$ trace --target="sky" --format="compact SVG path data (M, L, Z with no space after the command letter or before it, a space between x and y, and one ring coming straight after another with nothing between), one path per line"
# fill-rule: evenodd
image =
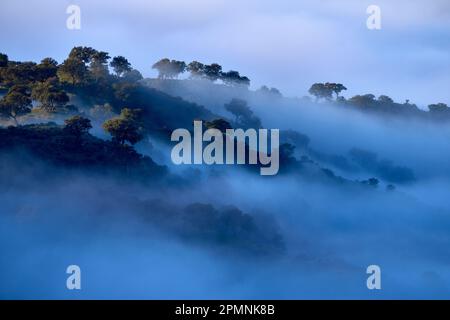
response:
M349 89L343 96L368 93L389 95L400 103L408 99L421 107L438 102L450 103L450 3L446 0L344 0L340 1L288 0L157 0L99 1L33 0L2 0L0 14L0 51L9 55L11 60L36 61L51 55L61 63L73 46L84 45L109 52L111 56L124 55L146 77L157 75L150 65L161 58L167 57L188 62L198 60L207 63L219 62L225 70L237 70L251 79L253 89L266 85L280 89L287 96L304 96L313 82L341 82ZM70 30L66 28L67 8L72 3L81 8L81 30ZM369 30L365 24L369 15L365 12L369 5L378 5L381 10L381 30Z

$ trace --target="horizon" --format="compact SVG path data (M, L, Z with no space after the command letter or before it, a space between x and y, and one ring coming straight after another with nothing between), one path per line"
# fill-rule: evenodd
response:
M187 4L177 0L147 2L134 0L126 5L115 2L99 1L93 4L83 0L58 2L49 0L30 3L7 0L2 4L0 26L3 43L1 48L12 60L37 62L49 55L61 63L73 46L84 45L109 52L111 56L123 55L147 78L154 78L157 72L150 68L153 63L164 57L190 62L196 60L206 63L219 63L227 70L237 70L250 78L252 91L264 85L278 89L287 97L301 97L307 95L309 86L317 82L340 82L347 87L346 98L359 94L387 95L400 103L409 100L424 109L430 104L442 102L450 105L450 97L447 89L450 85L450 59L447 54L449 44L441 40L450 38L450 5L438 0L427 3L423 1L390 3L384 0L377 2L381 9L382 30L369 30L366 26L367 15L366 8L372 2L348 0L338 5L329 1L319 7L311 1L294 2L286 0L277 5L264 1L258 4L251 0L244 3L196 0ZM71 4L79 5L81 10L81 30L66 29L66 9ZM333 53L333 59L329 59L328 51ZM340 34L346 36L343 45ZM28 45L18 47L17 42ZM16 30L12 34L5 30Z

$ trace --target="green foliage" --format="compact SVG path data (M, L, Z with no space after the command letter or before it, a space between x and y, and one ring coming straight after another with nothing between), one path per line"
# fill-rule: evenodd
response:
M85 134L87 134L92 127L91 122L89 119L77 115L65 120L65 125L64 130L77 137L78 138Z
M159 166L153 162L151 158L140 155L131 147L123 146L96 138L83 130L83 134L77 138L71 131L54 123L37 124L14 127L0 128L0 152L7 150L11 153L18 148L22 151L26 151L37 157L33 161L41 159L48 163L52 163L57 168L76 168L90 170L96 174L103 173L113 173L122 177L147 181L164 175L166 171L165 167ZM25 159L22 152L20 159ZM85 123L81 128L87 128Z
M93 81L105 80L108 78L109 74L107 62L109 58L108 52L98 51L90 47L74 47L69 54L69 56L58 69L57 74L60 82L75 85L86 85Z
M8 56L6 54L0 53L0 68L3 68L7 66L8 64Z
M140 141L143 138L138 129L131 121L119 118L117 118L106 121L103 125L104 130L109 133L113 137L113 141L123 145L126 141L133 145Z
M123 145L126 141L133 145L143 139L143 129L142 110L138 109L134 109L124 108L121 113L119 117L108 120L103 124L103 129L107 132L113 137L113 141Z
M25 62L21 63L17 62L9 62L6 68L1 68L1 75L2 85L9 87L16 85L29 85L38 78L36 71L36 63L32 62Z
M90 47L86 47L78 46L79 47L74 47L69 54L69 55L68 59L81 61L81 62L85 63L89 63L91 62L94 55L98 51Z
M108 78L109 77L109 73L108 66L107 62L110 57L107 52L98 51L94 51L91 58L91 62L89 68L91 78L96 81L100 80L104 80Z
M66 92L61 89L59 84L56 79L52 78L44 82L39 82L35 83L32 89L31 97L41 103L40 107L44 110L48 112L56 112L69 102L69 97Z
M110 63L110 65L113 69L117 76L120 77L129 72L132 70L131 65L125 57L121 56L116 56L118 57L114 57Z
M41 63L36 66L36 70L37 76L38 81L45 81L48 79L56 77L58 66L58 65L57 61L51 58L46 58L41 61Z
M81 59L70 58L65 60L59 68L58 67L57 75L61 83L65 83L73 85L77 85L86 83L88 79L88 70L85 64Z
M12 87L4 97L0 101L0 116L13 119L17 126L18 123L17 117L27 114L31 112L31 100L28 91L28 87L24 86L17 85Z

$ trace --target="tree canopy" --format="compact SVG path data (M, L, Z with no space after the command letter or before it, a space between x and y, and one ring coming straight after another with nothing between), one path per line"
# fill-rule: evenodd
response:
M128 141L132 146L143 139L142 117L142 110L138 109L123 108L120 116L106 121L103 125L104 130L110 134L113 138L113 141L123 145Z
M0 115L7 118L13 119L17 126L18 123L17 117L27 114L31 112L31 100L30 95L26 86L20 85L16 85L9 89L7 93L0 101Z

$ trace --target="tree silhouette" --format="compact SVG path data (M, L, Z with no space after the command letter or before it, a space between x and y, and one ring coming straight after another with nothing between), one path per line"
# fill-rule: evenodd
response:
M246 118L251 117L253 113L248 106L248 105L247 101L239 99L233 98L230 103L226 104L225 105L225 109L231 113L235 116L235 122L238 122L240 118Z
M333 90L328 86L322 83L316 83L312 85L308 92L312 95L316 97L316 101L322 98L327 99L331 99L332 97Z
M28 92L28 88L24 86L13 86L4 97L0 101L0 114L4 117L13 119L16 125L18 125L17 117L30 113L31 111L31 100Z
M124 108L121 112L120 116L106 121L103 125L104 130L109 133L113 137L113 141L118 143L122 145L128 142L133 145L143 139L143 134L144 130L143 128L142 109L134 109Z
M82 60L74 58L67 58L61 65L58 69L57 74L58 78L60 82L75 85L86 83L88 79L88 70L85 64Z
M343 85L339 83L330 83L326 82L324 86L336 94L336 98L339 98L340 91L341 92L348 89Z
M375 96L372 94L367 94L363 95L357 95L353 97L348 100L349 103L357 107L365 108L374 106L376 102L375 100Z
M200 78L204 77L205 73L205 65L197 61L192 61L187 67L187 71L190 72L191 76L191 78Z
M139 132L138 127L131 121L124 119L120 118L111 119L106 121L103 125L104 130L110 134L113 138L113 141L123 145L128 141L129 143L133 145L140 141L143 137Z
M159 72L158 78L163 79L172 79L176 78L187 69L186 62L174 60L170 60L166 58L164 58L157 62L152 66L152 68L158 70L158 74Z
M380 95L377 100L379 100L377 101L383 104L387 104L386 105L392 104L394 103L393 99L388 96L384 95Z
M38 82L32 87L31 97L41 103L41 108L46 111L51 112L55 112L69 101L69 97L66 92L61 89L58 82L54 79L50 79L44 82Z
M217 80L221 77L222 70L222 66L216 63L214 63L210 65L205 65L204 70L204 74L206 78L213 82Z
M225 84L233 86L237 85L240 86L249 86L250 84L250 79L244 76L240 76L240 72L236 71L231 70L231 71L221 73L220 78Z
M117 76L120 77L124 75L126 73L131 71L132 70L131 65L125 57L121 56L116 56L118 57L114 57L110 63L110 65L113 69Z
M89 119L77 115L65 120L65 125L64 130L74 136L79 140L84 134L87 134L92 127L91 122Z
M225 104L225 109L231 113L235 116L235 122L236 126L243 128L261 128L261 122L259 118L255 116L245 100L237 99L232 99L230 103Z
M430 112L433 113L448 113L450 112L450 108L444 103L438 103L436 104L430 104L428 107Z
M0 53L0 68L3 68L7 66L8 64L8 56L6 54Z
M44 81L50 78L56 77L58 66L58 65L57 61L49 57L42 60L41 59L41 63L36 66L37 80L42 81Z

